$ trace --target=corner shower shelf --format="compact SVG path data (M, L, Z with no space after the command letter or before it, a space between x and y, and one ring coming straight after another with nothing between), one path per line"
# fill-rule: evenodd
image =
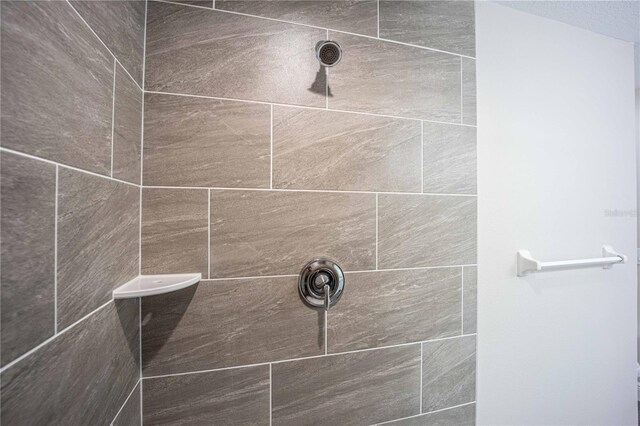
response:
M188 287L197 283L202 279L201 273L193 273L189 274L177 274L155 275L141 275L124 284L113 291L113 299L119 299L134 298L148 296L157 295L175 291Z

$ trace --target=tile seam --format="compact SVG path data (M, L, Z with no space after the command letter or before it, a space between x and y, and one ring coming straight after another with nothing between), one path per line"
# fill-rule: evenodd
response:
M329 111L350 114L354 114L403 120L422 121L432 123L459 126L476 128L477 125L454 122L441 121L422 118L402 116L396 115L354 110L350 110L303 105L291 104L279 102L254 100L228 97L192 94L153 90L144 90L144 93L172 96L190 97L193 98L217 100L229 101L256 104L281 106L293 108L308 109L318 111Z
M418 271L436 269L455 269L468 266L477 266L474 264L467 264L463 265L442 265L418 267L370 269L368 270L352 270L344 269L344 274L376 273L387 272ZM245 276L224 277L220 277L204 279L202 281L206 282L210 281L215 282L233 280L265 279L274 278L283 278L298 277L300 274L273 274L271 275Z
M104 175L94 172L65 164L26 153L9 148L4 147L0 147L0 152L5 152L16 155L44 162L50 164L56 165L60 167L68 169L98 177L116 182L122 183L128 185L135 187L141 187L141 185L126 181L106 175Z
M53 341L59 337L91 317L113 302L113 299L110 300L63 329L53 336L50 337L44 341L27 351L22 354L1 368L0 369L0 374L6 371L23 360L35 353L42 348L46 346Z
M111 158L110 173L110 177L114 178L114 156L115 124L115 114L116 92L116 81L117 63L114 59L113 74L113 78L112 101L112 126L111 131L112 129L111 142Z
M401 420L416 418L424 415L433 414L449 410L466 406L473 404L476 404L476 400L464 403L444 408L427 412L405 417L394 419L380 423L377 423L376 426L380 426Z
M437 196L460 197L477 197L477 194L451 193L412 192L396 192L353 190L308 189L278 188L223 187L209 186L183 186L161 185L143 185L144 188L157 189L166 189L205 190L207 189L219 191L235 191L288 192L324 193L354 194L381 195L401 195L424 196Z
M59 181L59 167L56 163L55 168L55 178L54 211L54 336L58 334L58 213Z
M464 335L464 266L462 266L461 269L461 325L461 335Z
M208 231L208 243L207 241L208 249L207 274L208 278L211 279L211 191L210 188L207 192L208 202L208 211L207 215Z
M143 376L143 380L158 379L162 378L195 374L199 374L236 369L270 365L271 364L280 364L300 361L304 361L321 358L345 355L359 353L384 350L412 346L420 345L424 343L432 343L447 340L458 339L476 336L476 332L464 335L457 335L432 339L421 341L416 341L372 348L368 348L346 351L292 358L248 364L199 370L195 370L184 372L174 373Z
M70 1L66 0L66 2L72 9L77 15L80 19L87 27L90 31L108 52L117 63L118 63L140 90L143 90L139 83L135 79L118 59L114 53L111 50L97 34L93 29L76 9ZM145 27L146 25L146 18L145 20Z
M109 426L113 426L115 421L120 413L121 413L124 407L127 403L133 394L137 387L141 382L141 378L138 378L137 382L135 384L125 400L114 417Z

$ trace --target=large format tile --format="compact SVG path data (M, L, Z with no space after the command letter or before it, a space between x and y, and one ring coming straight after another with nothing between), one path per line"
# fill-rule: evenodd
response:
M421 129L418 121L339 112L274 106L273 123L273 171L274 187L281 188L347 190L420 192L421 167L420 163L421 147Z
M336 424L363 425L419 414L420 371L420 345L415 345L360 352L274 364L272 368L272 413L274 425L299 425Z
M140 86L142 86L145 16L145 1L135 0L104 1L86 0L72 0L73 6L127 70Z
M147 93L145 100L144 185L244 187L268 188L270 184L270 109L269 105Z
M114 109L113 152L113 177L138 184L140 183L142 116L142 92L118 64L116 70Z
M324 354L323 343L324 315L320 315L318 311L308 307L298 297L296 277L272 278L201 282L196 288L188 289L170 295L144 298L142 304L145 321L143 327L143 359L145 376L176 373L258 363L298 357Z
M144 425L269 425L270 407L270 371L267 365L217 371L148 379L144 379Z
M391 268L437 266L472 264L476 264L476 242L477 238L476 219L476 197L469 196L406 195L388 194L380 194L378 210L378 248L380 268Z
M429 193L475 194L477 190L476 183L477 168L476 151L476 128L465 126L423 122L423 137L424 149L423 153L424 173L424 182L423 191Z
M228 277L289 274L297 274L305 263L315 258L326 256L334 259L346 270L374 269L375 265L375 194L320 193L269 191L243 191L211 190L211 277Z
M461 337L432 342L423 343L423 352L422 391L423 403L422 409L426 412L475 401L476 353L476 336Z
M1 265L0 316L1 365L2 366L36 346L54 333L54 302L55 182L55 166L50 164L4 152L0 156L1 185L0 192Z
M477 120L476 101L476 65L474 59L462 58L462 95L463 123L471 125L476 125Z
M266 17L348 32L373 36L377 36L377 0L325 0L319 1L297 0L216 0L216 9L226 10Z
M60 167L59 172L58 211L58 268L57 272L58 322L59 330L66 327L111 299L112 290L138 275L139 228L139 189L131 185Z
M475 18L473 1L449 0L380 0L380 37L392 40L418 45L468 56L475 56Z
M168 189L144 188L142 198L142 240L141 244L142 258L142 270L144 274L202 273L203 278L208 276L208 216L208 191L204 189Z
M340 43L345 53L340 63L331 69L328 80L333 97L329 97L329 108L376 113L459 123L461 115L461 74L460 57L452 55L375 39L333 32L328 37Z
M475 403L444 410L386 423L383 424L386 426L453 426L475 426Z
M436 269L355 273L346 273L346 290L342 298L328 313L328 347L330 352L338 352L421 341L460 334L461 330L461 280L459 267Z
M110 304L43 347L3 372L1 378L1 414L3 425L40 425L49 424L72 425L92 425L108 423L113 419L139 378L139 320L137 300L125 300Z
M112 116L113 58L67 2L2 1L1 48L1 108L2 146L103 174L110 173Z
M138 383L116 417L113 421L112 426L141 426L141 400L140 383Z
M463 333L465 334L476 333L477 327L477 266L465 266L463 273Z
M149 2L148 9L145 86L147 90L234 98L316 106L325 106L324 89L318 94L310 90L319 68L313 49L317 41L326 39L325 30L200 8L155 2Z

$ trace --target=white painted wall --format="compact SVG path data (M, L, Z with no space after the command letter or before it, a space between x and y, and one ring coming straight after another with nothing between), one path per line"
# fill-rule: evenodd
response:
M636 240L636 175L635 171L633 45L495 4L478 1L476 10L477 48L479 205L478 369L477 416L478 424L636 424L636 268L634 263ZM609 270L591 269L538 274L525 278L516 278L515 262L517 249L528 249L543 261L598 256L604 243L630 256L631 262ZM607 209L626 212L626 216L612 217L605 215Z

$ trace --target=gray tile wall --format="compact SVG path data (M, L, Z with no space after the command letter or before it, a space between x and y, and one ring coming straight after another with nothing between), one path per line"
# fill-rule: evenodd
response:
M145 1L83 2L2 1L0 5L2 41L0 60L2 66L0 160L0 224L1 234L0 319L1 362L0 379L1 421L6 425L59 424L123 424L141 424L140 300L112 301L111 290L139 274L141 177L142 85L145 15Z
M475 48L473 2L218 0L214 2L150 2L148 7L142 198L142 271L150 273L202 272L204 279L195 287L142 300L143 418L149 424L278 424L287 425L372 424L397 421L401 424L473 424L475 420L476 187ZM335 258L346 272L346 293L328 313L307 307L297 294L297 274L306 262L321 255ZM341 43L345 57L325 75L313 56L315 43L328 37Z

